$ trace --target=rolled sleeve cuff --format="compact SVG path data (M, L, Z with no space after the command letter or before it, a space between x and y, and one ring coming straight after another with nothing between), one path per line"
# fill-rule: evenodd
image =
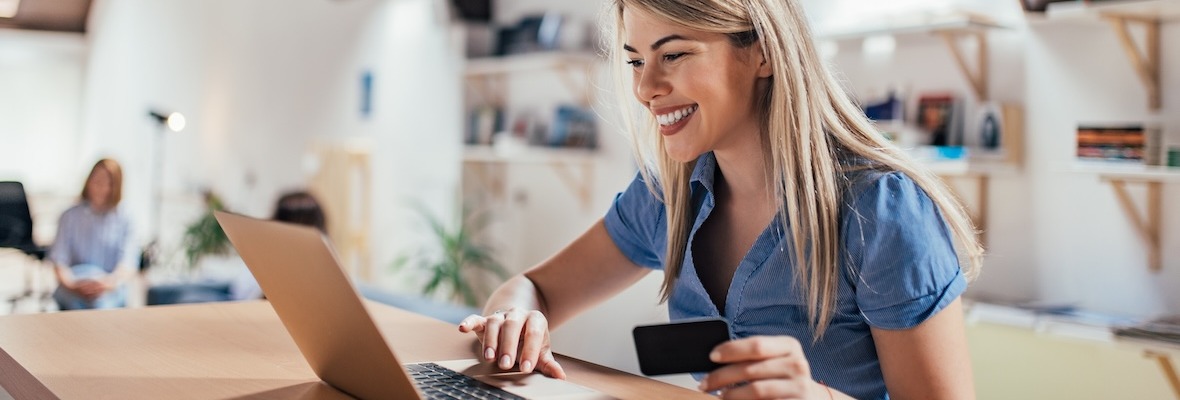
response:
M960 270L955 276L941 291L922 296L914 299L890 306L869 310L862 310L862 314L869 325L877 328L893 330L908 329L917 326L946 307L960 296L967 289L967 283Z
M661 265L660 261L651 254L650 244L641 243L637 240L638 236L634 234L635 228L628 226L620 214L617 205L621 194L616 197L616 206L611 208L604 218L604 224L608 234L619 250L629 259L636 264L645 267L655 269L659 269Z

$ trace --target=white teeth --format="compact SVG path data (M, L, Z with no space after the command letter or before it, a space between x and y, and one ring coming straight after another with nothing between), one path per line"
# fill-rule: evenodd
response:
M698 106L696 104L682 109L662 115L657 115L656 118L658 123L665 126L673 124L690 115L697 110Z

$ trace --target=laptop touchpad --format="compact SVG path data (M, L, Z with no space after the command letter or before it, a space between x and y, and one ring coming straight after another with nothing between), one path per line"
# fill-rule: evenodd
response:
M458 360L435 362L437 364L464 374L517 395L531 399L560 399L579 400L614 399L614 398L568 381L546 377L540 373L502 372L490 365L481 363L475 359Z

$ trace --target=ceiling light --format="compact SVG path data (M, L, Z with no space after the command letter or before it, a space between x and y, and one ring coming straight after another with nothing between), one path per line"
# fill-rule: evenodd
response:
M0 0L0 18L12 18L16 16L20 4L20 0Z

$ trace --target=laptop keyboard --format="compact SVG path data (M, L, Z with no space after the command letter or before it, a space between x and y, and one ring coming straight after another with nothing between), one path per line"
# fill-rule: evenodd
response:
M439 399L443 400L456 399L524 399L501 389L433 363L406 364L407 369L426 399Z

